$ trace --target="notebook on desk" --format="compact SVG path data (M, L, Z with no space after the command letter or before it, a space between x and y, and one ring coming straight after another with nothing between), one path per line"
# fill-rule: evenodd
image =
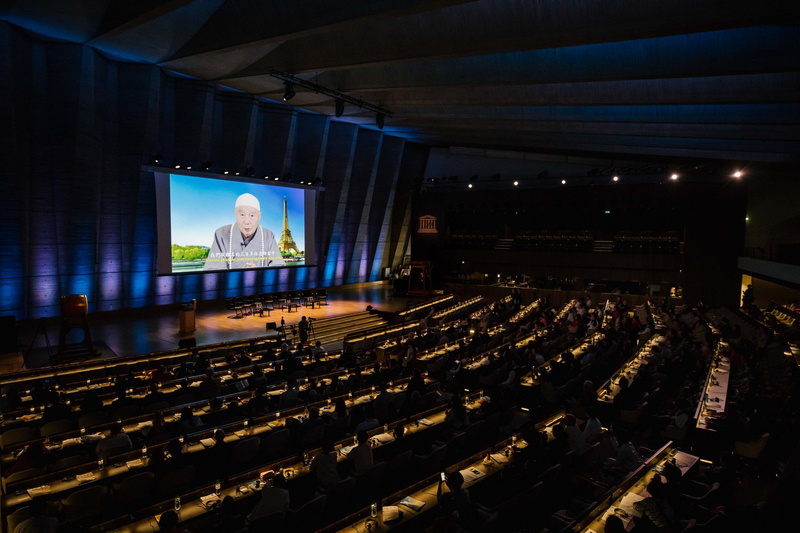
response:
M399 504L406 506L415 511L418 511L424 507L425 503L417 499L410 496L407 496L401 500Z

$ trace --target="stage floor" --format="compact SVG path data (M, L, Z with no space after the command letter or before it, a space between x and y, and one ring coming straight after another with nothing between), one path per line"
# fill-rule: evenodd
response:
M225 301L204 302L200 300L197 305L195 339L198 346L266 335L266 322L275 322L280 325L281 317L285 319L287 327L297 324L303 315L317 319L361 312L369 305L376 309L384 311L397 311L405 309L409 298L393 296L392 284L381 282L327 289L329 305L312 308L300 307L298 311L290 313L276 309L270 316L246 316L242 318L228 318L233 314L226 308ZM180 339L178 309L172 306L161 307L89 314L89 322L92 341L105 343L116 356L126 356L176 349ZM58 344L60 319L56 317L43 320L18 322L18 337L21 353L28 353L29 349L46 348L45 330L55 354ZM340 342L326 344L329 350L342 348ZM78 339L67 339L73 342L82 340L82 331L73 330ZM0 372L14 371L9 367L0 368Z

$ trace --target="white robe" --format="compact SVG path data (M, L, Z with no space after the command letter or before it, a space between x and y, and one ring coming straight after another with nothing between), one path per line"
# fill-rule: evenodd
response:
M225 225L215 231L214 239L203 270L219 270L285 266L285 262L278 249L278 245L273 232L259 225L249 244L245 245L241 231L234 225ZM251 262L253 267L246 266ZM231 228L233 231L231 240Z

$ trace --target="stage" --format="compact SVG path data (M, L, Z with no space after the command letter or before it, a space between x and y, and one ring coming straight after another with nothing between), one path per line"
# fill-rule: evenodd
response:
M378 310L394 312L405 309L409 298L394 296L390 282L374 282L343 287L327 288L329 304L310 308L301 306L297 311L275 310L268 315L247 315L242 318L231 318L235 314L227 309L225 300L209 302L197 301L196 330L193 335L196 345L205 345L273 334L265 329L268 322L281 323L281 319L286 320L287 332L305 316L317 320L364 312L369 305ZM98 357L128 356L177 349L182 336L179 333L179 316L177 306L160 307L89 314L91 336L95 344L102 343L106 348ZM54 355L58 346L60 321L59 316L45 319L18 322L17 327L20 352L0 361L0 372L6 373L18 371L22 366L22 354L31 356L30 367L46 365L48 338ZM342 338L335 341L326 341L325 349L340 349ZM81 339L67 339L75 343Z

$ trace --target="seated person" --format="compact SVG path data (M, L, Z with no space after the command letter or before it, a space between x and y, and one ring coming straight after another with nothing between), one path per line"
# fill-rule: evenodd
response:
M368 442L368 435L366 431L361 431L357 433L357 439L358 445L351 450L347 455L347 460L352 462L356 474L362 474L374 465L372 448Z
M132 443L130 437L122 431L123 426L121 422L116 422L111 426L109 436L97 442L95 452L98 458L107 461L109 457L132 449Z
M437 493L437 497L441 503L446 508L451 507L455 507L459 520L459 526L464 529L469 530L475 530L479 525L479 516L476 509L471 502L470 494L468 490L462 487L464 482L463 475L457 470L446 477L446 483L450 492L442 493L443 483L442 479L439 482Z
M317 483L322 490L326 490L341 480L338 470L337 455L335 450L333 441L327 439L323 442L322 449L322 453L315 456L310 465L310 472L316 475Z
M264 474L265 485L261 490L261 498L252 510L246 517L246 522L248 525L262 517L277 513L284 513L289 509L290 501L290 494L286 487L286 480L282 473L275 474L271 471Z
M30 518L23 521L18 524L12 533L55 533L58 525L58 518L50 516L45 516L48 501L44 498L34 498L29 505Z
M179 526L180 519L178 514L172 510L166 510L161 516L158 522L159 530L164 533L187 533L189 531Z

